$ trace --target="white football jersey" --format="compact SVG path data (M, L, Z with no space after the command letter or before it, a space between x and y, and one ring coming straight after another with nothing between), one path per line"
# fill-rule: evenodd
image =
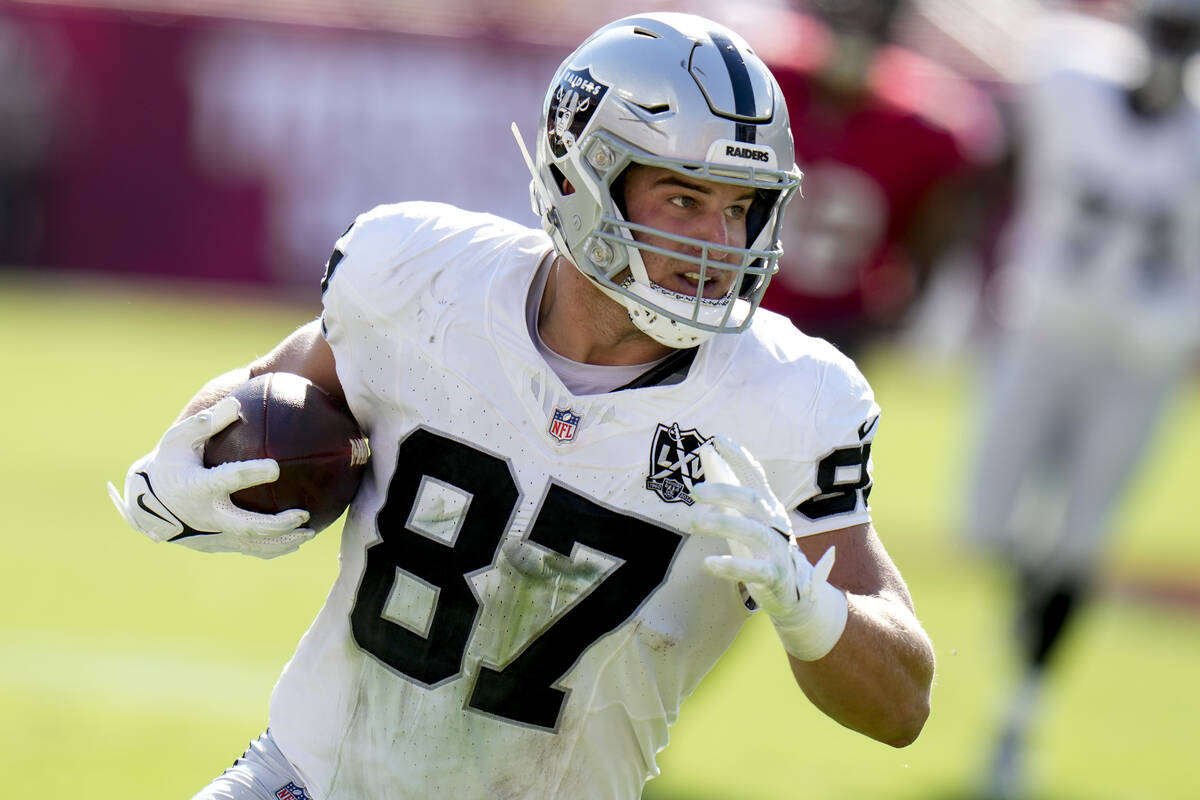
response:
M326 276L323 323L350 406L370 438L373 459L344 526L337 583L277 684L272 703L270 732L319 800L386 798L634 798L657 771L654 760L682 703L725 650L750 612L736 586L706 573L702 558L729 551L725 541L687 534L691 485L703 479L696 450L709 436L724 433L758 455L801 536L867 522L871 445L879 412L868 385L851 363L826 343L801 335L782 317L760 310L747 333L717 336L701 347L682 382L587 396L572 396L537 352L524 314L530 285L552 247L544 234L498 218L427 202L383 206L363 215L339 241Z
M1001 285L1005 320L1034 334L1098 352L1124 352L1132 362L1159 357L1174 361L1200 337L1200 111L1190 99L1160 118L1148 119L1133 111L1126 88L1139 68L1138 53L1118 46L1123 40L1094 39L1071 43L1087 32L1064 25L1040 53L1038 68L1023 99L1021 214L1014 228L1013 247Z

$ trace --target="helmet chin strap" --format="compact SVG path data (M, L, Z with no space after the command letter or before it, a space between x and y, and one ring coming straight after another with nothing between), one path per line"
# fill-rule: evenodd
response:
M532 179L530 185L530 196L532 211L539 218L543 218L546 212L552 205L539 178L536 166L519 131L517 124L514 120L510 125L510 129L517 144L523 160L529 171Z

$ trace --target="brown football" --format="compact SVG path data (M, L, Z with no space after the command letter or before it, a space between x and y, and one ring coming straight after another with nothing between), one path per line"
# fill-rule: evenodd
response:
M348 409L307 379L292 373L265 373L246 382L231 392L240 402L239 418L208 440L203 456L206 467L228 462L271 457L279 463L280 473L278 480L232 493L235 504L250 511L273 513L298 508L310 511L308 527L319 532L342 515L356 492L369 457L368 441Z

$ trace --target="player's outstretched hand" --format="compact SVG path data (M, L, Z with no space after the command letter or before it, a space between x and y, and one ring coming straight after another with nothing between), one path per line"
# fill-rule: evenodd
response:
M154 450L134 463L127 473L124 496L109 482L108 493L127 524L156 542L171 541L205 552L239 552L267 559L293 551L315 534L302 526L308 521L308 511L296 509L274 514L260 514L236 506L229 496L240 489L277 480L280 466L272 459L231 462L208 468L203 465L203 449L208 439L237 419L240 406L236 399L228 396L216 404L170 426Z
M769 614L788 653L801 660L813 661L829 653L840 637L848 619L847 597L827 580L834 563L835 551L831 546L814 567L796 544L786 509L771 490L764 469L748 451L727 438L718 435L699 450L705 481L694 486L690 493L700 506L692 521L693 533L725 537L733 555L707 556L704 566L717 577L743 583L756 602Z

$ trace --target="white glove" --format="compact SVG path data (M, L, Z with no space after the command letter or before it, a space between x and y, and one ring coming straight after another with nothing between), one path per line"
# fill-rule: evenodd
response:
M718 435L699 449L705 480L691 488L690 495L702 506L692 520L693 533L725 537L729 542L733 555L708 556L704 566L715 576L744 584L755 601L769 614L787 651L799 660L814 661L826 655L838 641L849 617L846 595L826 581L835 560L835 548L830 546L814 568L798 547L786 509L770 489L764 469L749 452L727 438Z
M133 463L126 477L124 499L112 483L108 483L109 495L127 524L156 542L171 541L203 552L239 552L267 559L293 551L316 534L303 526L310 516L306 510L294 509L271 515L247 511L235 505L229 496L238 490L276 480L280 474L277 461L270 459L230 462L207 469L203 464L203 449L208 439L237 419L240 409L238 399L228 396L211 407L171 425L154 450Z

